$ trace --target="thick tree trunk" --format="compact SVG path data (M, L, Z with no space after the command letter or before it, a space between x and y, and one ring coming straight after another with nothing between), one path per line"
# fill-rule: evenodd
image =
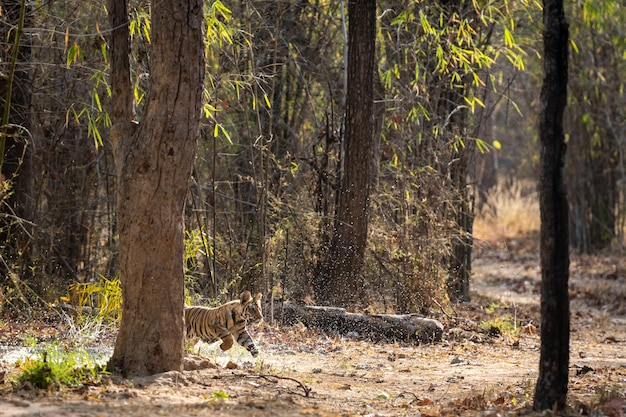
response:
M171 370L182 370L184 328L183 321L184 288L183 251L184 228L183 217L184 204L197 146L204 71L203 38L202 34L203 18L202 2L198 0L163 0L152 5L152 32L150 92L141 124L133 129L127 114L120 114L121 119L116 120L111 139L115 156L118 179L118 217L120 269L124 302L121 324L110 365L126 375L151 374ZM112 79L119 79L126 84L126 73L121 73ZM126 6L122 4L114 12L125 12ZM113 89L123 97L127 97L127 91L120 91ZM124 52L118 56L122 61L129 56ZM120 46L124 49L124 37L120 36ZM126 26L113 24L117 31ZM125 112L130 108L125 102Z
M364 280L362 273L366 243L367 242L371 159L374 127L373 115L375 59L376 0L369 0L358 2L351 0L349 4L348 64L348 80L346 106L346 118L344 172L341 182L338 207L331 244L322 263L318 267L316 273L316 297L319 304L347 306L362 300Z
M536 410L555 409L561 410L565 408L568 389L568 379L570 323L568 291L569 264L568 207L563 175L566 145L564 140L563 123L563 114L567 100L568 60L568 26L565 19L562 0L544 0L543 18L544 24L544 77L541 95L541 111L539 133L541 144L541 175L539 187L540 195L541 229L540 233L542 278L541 291L541 343L539 373L534 396L534 406Z

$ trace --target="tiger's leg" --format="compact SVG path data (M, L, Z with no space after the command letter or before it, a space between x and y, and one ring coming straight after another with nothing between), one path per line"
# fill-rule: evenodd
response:
M255 345L253 340L245 328L239 335L237 339L238 344L245 348L250 352L253 357L256 357L259 353L259 352Z
M221 337L222 341L220 347L222 351L226 351L230 349L233 345L234 343L234 339L232 334L228 333L229 334Z

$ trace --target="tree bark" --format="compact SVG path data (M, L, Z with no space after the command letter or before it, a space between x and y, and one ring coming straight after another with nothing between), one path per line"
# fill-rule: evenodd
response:
M376 0L359 1L351 0L348 4L349 23L348 42L348 78L346 104L344 173L339 190L339 199L331 244L322 263L317 267L315 288L317 301L321 304L329 305L348 306L363 300L364 280L362 273L368 229L369 194L374 125L373 115L375 59L376 11Z
M454 303L469 302L471 298L469 293L471 270L471 256L473 244L472 232L474 215L473 208L470 203L469 188L467 182L470 153L474 151L472 145L468 144L464 147L460 148L457 154L458 158L452 165L450 175L455 197L451 216L456 224L458 235L454 237L451 243L451 253L449 271L447 283L447 291L450 301ZM461 126L466 122L464 112L460 111L460 122Z
M465 105L464 97L470 90L471 81L465 76L462 88L448 84L440 99L439 109L445 111L445 120L442 126L447 133L450 144L458 141L457 137L462 139L466 144L453 151L451 156L452 160L448 162L451 188L453 195L448 217L455 227L450 243L451 249L448 277L446 285L449 298L452 303L470 302L469 286L470 287L473 220L474 216L473 207L470 201L470 190L468 184L468 176L473 173L469 168L475 148L471 140L468 140L467 125L469 112ZM448 0L443 0L442 5L448 16L467 16L471 11L468 3ZM447 84L444 77L438 84L442 86Z
M316 306L305 306L287 302L275 310L275 314L284 324L291 325L301 323L308 327L318 328L327 332L337 332L341 334L379 342L381 341L388 342L401 341L415 343L435 343L441 341L444 327L439 321L422 317L416 314L360 314L346 312L343 308Z
M32 96L31 53L31 45L30 34L24 32L24 28L32 27L33 15L32 7L29 2L24 3L20 0L7 0L2 3L2 14L0 18L0 35L6 42L0 53L0 59L3 64L3 73L0 79L0 100L3 104L2 124L0 131L1 152L0 157L0 183L7 181L9 188L0 190L0 200L3 204L0 219L0 242L3 246L3 257L8 260L28 260L31 226L26 222L20 223L20 219L32 220L32 179L30 142L31 137L29 133L31 123L29 110ZM0 266L0 276L7 277L6 262ZM11 71L14 58L16 64ZM8 267L15 266L9 261Z
M566 145L564 140L563 123L563 115L567 100L568 60L568 26L564 15L563 0L544 0L543 14L544 30L544 77L541 95L541 110L539 132L541 145L540 210L541 222L540 241L542 277L541 290L541 342L539 372L534 399L534 410L556 409L561 410L565 409L568 386L568 379L570 323L568 291L569 259L568 207L563 175Z
M121 324L110 366L126 375L142 375L182 369L184 328L183 319L184 289L183 249L184 227L183 213L188 184L196 152L201 110L204 73L203 10L201 0L163 0L152 4L152 32L150 89L144 114L139 125L132 125L132 106L129 102L126 61L128 57L127 5L124 0L112 0L112 20L114 46L121 49L113 51L113 81L124 85L114 85L113 108L120 111L114 114L114 125L111 136L118 178L117 203L120 267L123 303ZM123 14L122 24L118 13Z

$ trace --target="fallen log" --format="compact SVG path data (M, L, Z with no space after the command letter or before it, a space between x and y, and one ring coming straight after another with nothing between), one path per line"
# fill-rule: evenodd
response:
M367 314L351 313L342 308L318 306L306 306L287 301L278 307L283 311L277 312L277 318L287 325L293 325L299 322L308 327L318 328L326 332L336 332L345 336L350 336L362 339L368 339L376 342L381 341L401 341L415 343L435 343L441 341L444 328L440 322L434 319L425 318L415 314Z

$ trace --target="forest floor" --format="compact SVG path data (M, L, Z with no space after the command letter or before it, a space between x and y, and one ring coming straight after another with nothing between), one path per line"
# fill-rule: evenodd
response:
M214 347L202 350L205 360L189 359L204 369L171 372L150 377L129 379L107 376L93 385L45 391L12 386L9 382L16 366L5 361L2 366L6 374L0 395L0 416L192 416L226 415L233 416L498 416L534 415L530 410L539 362L539 291L540 271L537 250L523 240L510 239L496 246L477 243L473 268L472 301L450 311L433 313L445 326L444 340L440 343L415 346L402 343L382 344L324 334L297 326L279 330L268 327L253 332L263 353L255 360L239 347L223 354ZM622 255L572 256L570 282L572 321L569 390L570 415L585 415L617 417L626 415L626 263ZM0 345L26 331L17 324L1 323ZM38 328L38 332L60 336L56 329ZM112 336L101 342L107 347L112 347Z

